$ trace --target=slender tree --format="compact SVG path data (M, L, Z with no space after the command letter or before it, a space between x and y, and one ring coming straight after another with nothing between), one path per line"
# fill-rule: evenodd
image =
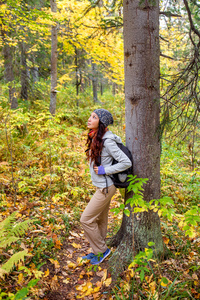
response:
M16 91L14 79L13 62L13 48L14 47L10 46L6 41L3 48L4 60L4 66L5 70L4 74L5 80L8 84L9 92L9 99L10 105L12 109L16 109L18 107L18 103L16 95Z
M97 67L96 62L95 64L92 60L92 78L93 94L93 99L94 103L100 102L98 100L97 92L98 84L97 71Z
M5 30L7 24L6 23L5 16L1 13L0 20L0 30L3 43L3 47L4 67L4 76L5 80L8 84L9 94L9 99L10 105L12 109L16 109L18 106L18 101L17 101L15 85L14 79L15 79L13 67L13 52L14 46L10 45L8 39L12 33L12 28L10 22L7 23L11 26L9 32ZM0 5L2 5L6 2L0 0Z
M50 101L50 107L49 109L51 114L54 115L55 115L56 109L56 95L57 77L57 26L56 24L52 26L51 35L51 82ZM51 6L51 10L54 14L55 13L57 12L57 5L56 0L51 0L50 2Z
M22 41L20 46L21 50L21 99L26 100L27 102L28 98L28 93L29 79L27 63L26 46L24 42Z

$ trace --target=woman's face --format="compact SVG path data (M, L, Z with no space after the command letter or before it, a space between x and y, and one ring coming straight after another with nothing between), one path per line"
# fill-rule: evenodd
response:
M92 112L91 115L88 120L87 127L90 129L97 129L99 125L99 118L96 113Z

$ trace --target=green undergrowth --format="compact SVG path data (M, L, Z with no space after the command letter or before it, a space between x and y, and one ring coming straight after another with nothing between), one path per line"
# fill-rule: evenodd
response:
M168 145L167 141L162 144L161 167L161 177L162 195L166 195L171 197L179 207L179 211L182 212L186 210L188 206L197 205L199 200L200 192L200 162L199 158L196 159L196 163L194 169L191 168L191 156L188 150L187 144L183 144L179 145L177 142L173 145ZM196 145L199 145L198 140Z
M109 90L99 97L100 104L94 105L89 92L82 93L79 97L75 96L75 90L71 85L58 92L56 117L52 117L48 111L48 94L42 99L34 100L33 104L21 102L17 110L11 111L7 106L5 99L1 100L0 115L1 120L0 127L0 204L1 220L6 219L13 211L17 211L17 222L22 222L34 219L32 226L24 236L4 249L1 258L3 265L11 255L26 250L29 255L21 262L16 264L10 274L6 286L4 278L0 280L0 293L6 293L2 299L14 298L21 289L27 296L39 278L42 285L47 276L45 266L48 260L55 264L57 256L70 231L79 226L80 215L94 191L89 174L89 167L85 157L85 142L87 135L86 123L91 111L99 106L110 110L114 116L115 124L109 128L125 141L124 118L124 100L121 94L113 96ZM170 252L167 262L157 265L155 261L152 266L142 253L137 262L137 266L133 266L124 275L122 286L121 282L112 293L118 299L136 299L132 296L138 293L138 299L156 299L156 291L162 294L162 299L187 299L186 289L195 298L198 288L195 278L199 276L199 266L196 259L199 251L199 241L195 234L191 237L187 236L183 230L184 222L181 223L180 218L171 220L166 217L160 218L164 241ZM199 207L200 174L200 160L198 151L191 166L191 154L188 150L187 142L175 142L170 144L166 139L162 143L161 168L161 189L162 197L169 197L173 200L175 212L181 216L196 206ZM120 218L116 218L111 225L109 235L120 226ZM117 198L120 206L123 201L119 194ZM191 221L194 211L186 217ZM10 285L12 295L8 295ZM180 273L177 277L177 268ZM181 272L186 275L181 277ZM45 91L44 85L41 89Z
M29 255L22 260L14 264L14 268L5 282L6 273L0 280L0 299L22 299L20 295L28 295L38 279L40 289L46 280L47 264L56 262L57 256L70 231L79 225L80 216L94 189L91 183L88 163L85 157L85 143L87 135L87 129L86 124L92 110L99 107L99 104L95 105L87 93L81 95L77 105L76 97L73 88L69 86L58 94L56 116L52 117L48 111L47 99L34 100L32 104L19 101L19 108L15 110L9 110L6 98L1 98L0 115L1 120L0 127L1 138L0 143L0 204L1 220L5 220L13 211L17 211L17 223L34 220L33 225L16 243L12 243L3 250L0 267L6 263L7 258L13 253L17 255L25 251ZM117 132L122 132L123 120L121 119L122 111L117 108L122 98L118 94L115 98L108 90L100 99L104 107L111 110L116 120ZM113 106L113 100L117 101Z

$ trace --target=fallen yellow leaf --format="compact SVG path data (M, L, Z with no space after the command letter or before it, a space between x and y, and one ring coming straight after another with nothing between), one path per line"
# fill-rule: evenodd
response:
M152 273L150 276L145 276L145 280L148 282L146 283L150 283L152 281L153 275Z
M133 278L135 274L135 273L132 268L129 269L130 275L132 278Z
M71 281L68 280L71 278L66 278L68 279L63 280L63 283L67 284Z
M93 272L91 271L89 271L86 273L88 277L93 276Z
M93 293L97 293L99 291L100 287L96 287L93 289Z
M130 284L129 283L125 283L123 286L123 291L129 291L130 289Z
M23 280L23 273L20 273L18 276L18 284L21 284Z
M103 282L106 280L107 276L107 269L104 269L103 272L104 272L103 276L101 280Z
M76 264L72 262L69 262L67 266L70 268L76 269L74 268L76 268Z
M182 195L178 195L179 200L183 201L184 200L184 196Z
M75 232L72 231L72 233L70 230L70 234L75 237L79 237L79 235Z
M35 276L35 278L39 279L40 278L42 277L44 273L43 272L36 269L37 270L32 270L32 271Z
M168 245L169 241L169 238L165 237L163 237L163 240L166 245Z
M164 287L165 287L172 283L172 281L165 277L162 279L161 280L161 286Z
M82 257L78 257L77 260L78 266L82 266L83 265L87 262L89 262L87 260L83 260Z
M99 296L100 298L100 293L98 292L99 293L94 293L93 295L93 299L98 299L96 300L100 299Z
M79 244L77 244L73 242L71 245L75 248L77 249L81 249L83 247Z
M110 278L108 278L103 282L103 286L104 285L107 287L111 284L112 280L111 276Z
M44 277L48 277L49 275L49 270L48 268L45 272Z
M58 261L53 259L49 259L52 264L54 264L54 265L56 269L60 268L60 265Z
M84 270L82 270L79 277L81 280L85 274L86 274Z
M155 293L156 287L156 282L154 281L150 283L149 286L152 293L153 295Z
M82 292L85 292L91 289L92 289L92 283L88 281L84 287L83 285Z

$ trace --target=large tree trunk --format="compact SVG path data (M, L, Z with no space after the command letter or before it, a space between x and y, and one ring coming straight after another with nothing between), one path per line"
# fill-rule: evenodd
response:
M159 127L159 114L160 110L159 101L159 53L159 5L158 0L152 1L124 1L124 48L125 70L125 91L126 113L126 144L132 153L134 162L133 173L139 178L149 178L148 182L144 186L144 200L147 201L160 198L160 150ZM121 229L115 238L115 243L119 245L114 255L119 267L120 257L126 256L126 252L134 254L141 250L145 249L150 241L155 242L155 254L162 255L164 251L159 218L157 213L150 211L143 213L131 214L131 219L133 219L133 225L127 217L123 220ZM127 247L132 247L132 249L125 248L125 253L121 251L122 247L121 244L125 243L124 238L120 241L121 230L126 232L126 240L133 239L133 243L126 243ZM126 260L130 259L130 255L128 255Z
M15 109L19 106L18 105L16 94L16 90L14 85L14 81L13 64L13 58L12 47L10 47L4 40L5 44L3 49L4 59L4 63L5 71L4 75L5 79L8 84L9 90L9 99L11 107L11 109Z
M56 96L57 90L56 92L57 80L57 25L53 26L52 25L51 36L51 83L50 102L50 107L49 109L51 114L54 115L55 115L56 109ZM51 10L52 12L56 12L57 11L57 7L56 0L50 0Z

